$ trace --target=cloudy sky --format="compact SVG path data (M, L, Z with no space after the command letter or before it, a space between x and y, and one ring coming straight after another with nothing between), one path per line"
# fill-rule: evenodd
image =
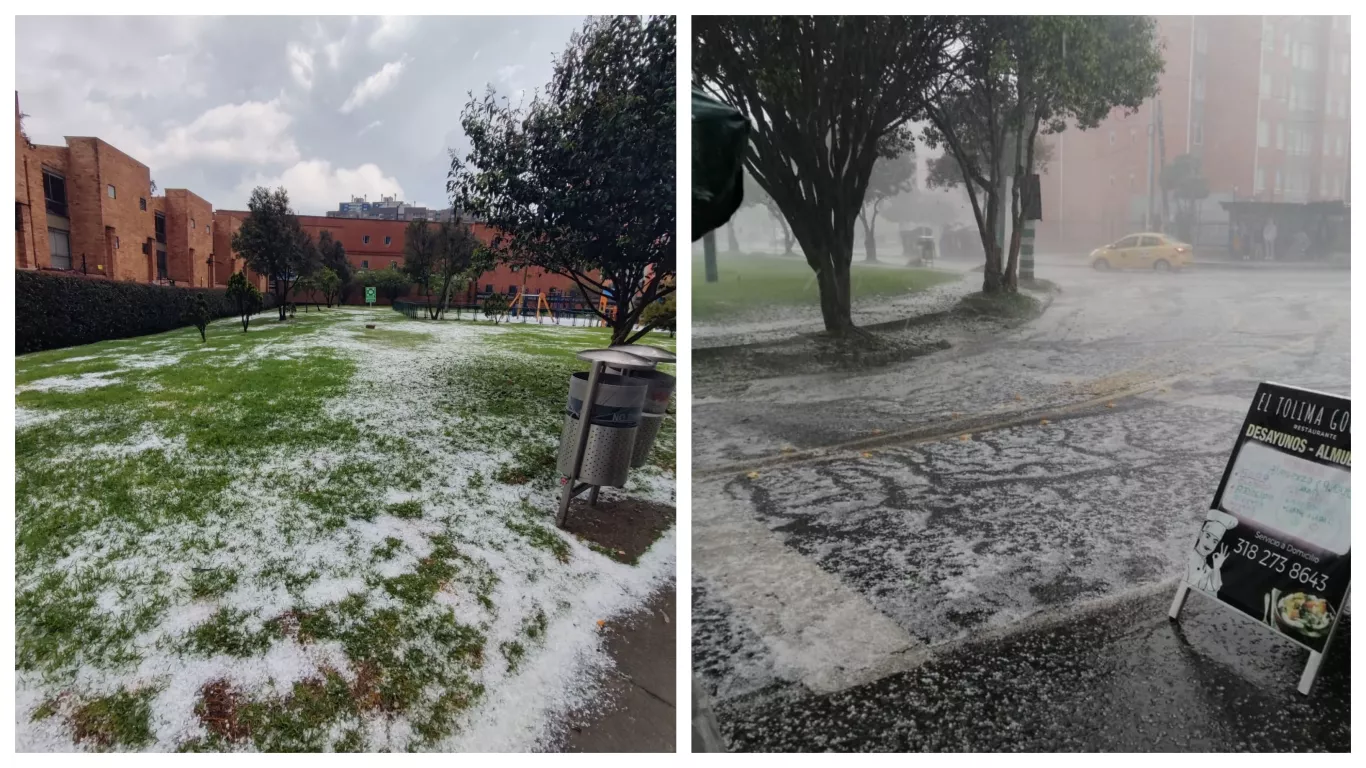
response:
M252 186L284 184L298 213L321 214L354 195L396 194L414 205L444 206L448 147L467 148L458 119L470 91L481 94L488 85L514 99L545 87L556 57L582 23L582 17L455 18L451 17L259 17L210 18L146 17L17 17L17 88L27 131L36 144L63 144L63 136L98 136L148 165L159 188L189 188L219 208L244 208Z

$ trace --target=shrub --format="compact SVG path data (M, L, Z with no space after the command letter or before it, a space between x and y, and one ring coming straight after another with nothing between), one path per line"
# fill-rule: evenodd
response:
M500 293L492 293L484 299L482 306L482 311L485 317L494 319L496 325L502 316L508 312L509 306L509 301L507 297Z
M201 340L206 342L206 329L212 318L204 293L200 293L195 296L194 302L187 311L186 318L189 323L195 326L201 335Z
M657 330L667 330L673 337L676 323L676 305L675 298L672 294L664 298L651 303L640 315L640 326L653 324Z
M215 318L236 315L236 308L222 289L178 288L16 269L15 302L16 328L16 355L163 332L193 324L186 317L193 309L197 296L203 296L210 315Z

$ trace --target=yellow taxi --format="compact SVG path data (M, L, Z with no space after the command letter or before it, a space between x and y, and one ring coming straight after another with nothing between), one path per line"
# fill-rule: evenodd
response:
M1180 270L1190 267L1193 259L1192 246L1161 233L1140 233L1127 236L1111 244L1092 251L1090 257L1093 268L1102 271L1114 269L1150 269L1156 271Z

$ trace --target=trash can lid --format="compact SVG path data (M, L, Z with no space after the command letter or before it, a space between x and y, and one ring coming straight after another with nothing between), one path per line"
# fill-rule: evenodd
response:
M576 356L580 359L595 362L600 362L620 368L643 369L650 369L654 367L655 363L645 358L617 348L595 349L579 351Z
M672 363L676 361L676 356L668 351L654 346L637 344L613 346L612 350L620 350L654 362Z

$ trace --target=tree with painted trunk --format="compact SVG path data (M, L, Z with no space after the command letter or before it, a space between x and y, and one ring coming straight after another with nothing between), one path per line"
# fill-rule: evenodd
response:
M1093 128L1118 108L1130 114L1158 92L1158 78L1165 66L1155 20L1145 16L961 16L959 35L952 48L955 66L941 74L941 81L926 91L919 110L929 122L922 135L930 148L944 147L967 191L986 257L982 292L1015 292L1018 287L1018 261L1024 210L1021 198L1022 185L1012 185L1008 193L1002 192L1009 177L1023 178L1036 171L1036 149L1040 135L1060 133L1071 124L1082 130ZM1005 250L998 244L996 232L1003 228L1008 214L1012 234ZM940 169L939 180L954 177ZM1010 208L1007 214L1003 194L1008 196Z
M816 276L826 331L840 336L852 332L849 277L855 226L877 158L898 156L910 147L909 125L924 94L950 65L949 47L959 22L950 16L808 17L694 17L693 73L696 83L745 115L751 127L745 167L778 206Z

